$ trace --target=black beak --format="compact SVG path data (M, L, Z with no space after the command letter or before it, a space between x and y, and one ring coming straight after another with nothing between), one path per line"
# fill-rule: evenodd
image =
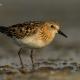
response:
M66 38L69 37L65 34L60 30L57 32L62 35Z

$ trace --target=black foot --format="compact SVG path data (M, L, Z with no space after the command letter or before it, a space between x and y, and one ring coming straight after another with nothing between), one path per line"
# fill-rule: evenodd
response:
M18 53L19 58L20 60L21 68L23 69L24 68L24 64L23 64L21 56L21 52L22 48L21 48Z
M33 50L31 50L30 58L31 58L32 65L32 69L33 71L35 66L34 65L33 54Z

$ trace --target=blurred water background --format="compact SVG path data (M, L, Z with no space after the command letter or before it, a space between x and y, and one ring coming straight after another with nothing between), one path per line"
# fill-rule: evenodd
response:
M74 66L70 64L72 63L72 62L77 64L80 65L80 0L5 0L0 0L0 26L10 26L10 25L26 21L35 20L55 20L59 22L62 26L62 31L69 36L68 37L67 39L66 39L60 35L57 34L57 35L54 41L48 46L43 49L38 50L34 55L34 57L35 63L44 61L45 63L46 59L48 61L53 61L51 62L56 63L56 66L54 65L46 65L49 66L58 67L62 67L64 66L63 63L65 62L68 64L64 65L67 66L69 65ZM19 60L17 55L18 49L19 51L19 46L18 46L9 38L2 34L0 34L0 65L10 64L14 66L20 66ZM24 53L22 57L23 57L24 64L27 65L31 65L31 62L29 56L29 51L30 50L26 49L27 51L25 54L25 49L23 53ZM45 65L40 65L43 66ZM30 67L32 66L28 66Z

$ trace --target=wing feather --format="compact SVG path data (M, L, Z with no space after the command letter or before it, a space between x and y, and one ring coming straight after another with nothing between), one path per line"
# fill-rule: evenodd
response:
M8 36L13 37L20 38L24 38L26 36L30 36L36 33L38 29L38 27L40 27L41 22L37 21L29 21L31 22L27 22L20 24L13 25L8 28Z

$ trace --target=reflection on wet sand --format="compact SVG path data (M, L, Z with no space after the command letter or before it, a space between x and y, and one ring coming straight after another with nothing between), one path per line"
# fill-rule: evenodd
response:
M0 69L0 73L1 77L5 78L2 80L74 80L72 79L77 80L79 80L80 76L79 75L80 73L78 72L71 72L71 68L69 67L65 67L61 69L55 69L51 67L42 67L38 68L33 71L33 70L28 71L25 67L25 69L17 68L7 65L3 66L1 66Z

